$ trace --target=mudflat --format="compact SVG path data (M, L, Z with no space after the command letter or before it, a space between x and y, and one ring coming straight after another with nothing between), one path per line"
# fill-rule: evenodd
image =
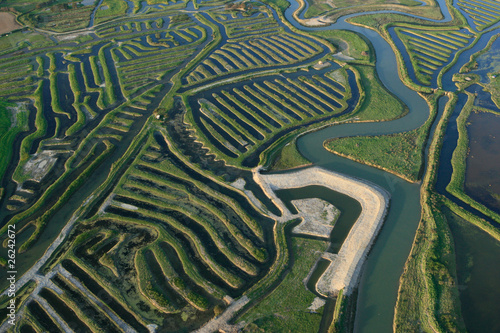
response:
M15 19L15 15L11 13L4 12L0 12L0 35L21 28L22 26L17 23Z

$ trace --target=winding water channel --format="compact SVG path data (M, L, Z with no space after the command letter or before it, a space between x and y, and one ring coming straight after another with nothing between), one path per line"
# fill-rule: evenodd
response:
M398 74L396 56L387 42L375 31L347 23L345 19L369 13L352 14L341 18L335 24L325 27L306 28L294 19L293 14L300 6L295 0L290 0L290 5L285 14L287 20L300 30L320 30L341 29L353 31L366 37L372 43L376 56L376 68L379 78L386 88L410 108L406 116L390 122L344 124L330 127L301 136L298 140L298 146L301 153L316 165L354 177L365 179L379 185L391 193L391 205L386 221L366 263L359 287L359 293L355 326L355 332L392 332L393 319L399 281L406 260L408 256L417 226L420 219L420 184L412 184L384 171L360 164L327 152L323 147L323 142L327 139L347 136L388 134L409 131L419 127L426 121L429 115L429 107L422 97L404 85ZM478 42L471 48L462 53L457 61L437 84L448 91L455 91L456 87L452 81L452 75L469 60L470 55L483 48L495 32L493 28L481 36ZM444 18L440 20L423 19L432 22L448 22L452 18L444 0L438 0ZM53 220L67 221L74 211L69 209L59 211ZM42 237L41 242L45 248L52 241L56 234L55 230L49 230L47 238ZM90 194L100 182L96 181L92 184L86 184L82 189L82 193ZM74 207L81 205L83 199L74 197L67 206ZM449 140L442 151L453 150L457 144ZM451 174L451 166L442 164L444 169L440 168L440 173ZM100 166L98 170L108 171L113 157L109 163ZM94 16L102 1L100 0L92 15L90 27L94 24ZM446 98L439 100L440 115L443 111ZM33 263L39 255L29 254L34 256L25 262ZM438 175L445 187L449 181ZM399 13L385 10L376 13ZM101 172L101 179L108 172ZM120 150L113 155L122 154ZM455 114L461 110L457 107ZM23 269L29 268L28 263ZM299 16L303 17L304 10ZM419 17L402 13L409 16Z
M326 139L349 136L390 134L412 130L421 126L429 116L428 104L414 91L405 86L398 75L396 56L387 42L377 33L372 30L347 23L345 19L367 13L352 14L341 18L334 24L326 27L305 27L296 21L292 14L300 7L296 1L290 1L290 6L285 13L287 20L301 30L343 29L356 32L366 37L371 43L375 51L377 73L384 86L410 108L406 116L390 122L347 124L329 127L300 137L297 142L300 152L314 164L355 177L366 179L383 187L391 193L391 207L385 223L366 263L359 287L359 292L354 331L359 332L391 332L397 295L398 282L408 255L420 217L420 185L409 183L386 172L354 162L327 152L323 147L323 143ZM488 32L484 33L473 47L462 53L454 66L443 76L442 81L437 84L449 91L456 91L456 87L451 78L469 59L470 55L482 49L494 33L494 27ZM447 22L451 20L451 16L444 0L439 2L444 18L440 20L425 20L435 22ZM445 96L439 102L439 117L444 109ZM445 146L453 152L457 141ZM394 11L379 11L376 13L399 13ZM443 171L451 174L451 166ZM304 9L298 18L303 18ZM405 13L400 14L416 17ZM462 109L458 108L456 114Z

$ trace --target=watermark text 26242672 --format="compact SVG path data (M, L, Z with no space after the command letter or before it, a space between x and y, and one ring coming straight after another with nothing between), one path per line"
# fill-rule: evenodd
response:
M16 320L16 301L15 297L16 289L16 278L17 274L16 265L16 234L15 225L9 225L8 232L8 247L7 280L9 283L7 294L10 299L9 303L7 307L8 311L7 315L9 318L8 320L9 324L14 325Z

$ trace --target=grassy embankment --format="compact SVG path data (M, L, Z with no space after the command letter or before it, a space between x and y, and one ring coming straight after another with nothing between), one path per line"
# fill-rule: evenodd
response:
M430 148L428 170L423 182L422 194L423 210L422 219L417 231L413 246L401 279L394 325L396 330L403 331L413 331L430 330L442 332L465 331L465 327L460 314L460 304L456 282L455 256L452 236L448 227L447 219L449 214L453 213L483 229L495 238L500 240L500 232L483 220L466 211L449 200L433 192L432 186L436 179L439 157L439 153L448 120L454 108L455 98L447 104L444 117L440 120ZM463 147L456 149L454 156L454 175L463 154ZM464 131L468 112L466 107L464 114L459 116L459 128ZM459 145L467 144L467 138L461 134ZM447 206L451 211L443 214L443 205Z
M104 138L103 142L106 148L100 155L95 157L80 174L75 177L71 172L75 170L73 162L79 156L79 152L85 148L87 143L99 136L98 131L103 127L109 125L110 120L115 119L115 113L120 111L118 110L105 116L101 122L81 143L77 152L70 158L66 161L65 166L66 171L60 178L47 188L35 204L25 211L17 215L11 220L9 224L14 224L21 221L30 222L29 217L34 215L32 222L36 225L36 229L30 237L19 249L20 253L31 247L36 241L51 217L77 190L100 164L114 149L114 145L108 140ZM47 124L42 114L42 109L39 97L35 99L35 105L37 112L35 123L37 130L23 140L21 150L21 158L15 174L17 180L27 178L23 174L22 167L23 163L29 158L29 150L34 139L45 133ZM46 207L55 190L59 189L61 185L68 181L72 176L74 179L51 207ZM44 81L40 81L40 85L37 91L41 94L41 85ZM39 213L42 207L46 208L43 213ZM7 225L0 232L1 233L5 232ZM124 157L128 156L129 149ZM135 146L134 143L131 147Z
M242 96L241 92L242 93L240 90L239 92L237 92L239 96ZM254 96L255 99L256 94L252 95ZM214 149L212 150L216 151L218 150ZM266 88L267 90L267 87ZM260 94L260 91L259 92ZM220 141L220 138L219 139Z
M317 39L317 40L321 40L322 39L318 39L319 38L313 36L313 38ZM282 17L282 14L280 10L279 13L280 17ZM331 47L332 51L332 53L335 49L336 48ZM282 6L284 7L280 9L286 8L286 6ZM292 30L294 30L293 27ZM323 42L324 44L324 41Z
M75 64L69 64L68 67L70 87L72 92L74 96L74 101L73 106L77 113L77 117L76 122L67 129L65 135L69 136L73 134L79 130L84 124L86 120L86 117L82 110L82 103L80 102L82 89L84 87L79 87L75 71Z
M233 164L238 164L247 156L258 148L260 144L277 136L280 132L299 125L328 118L344 110L346 106L345 100L350 96L349 86L344 85L345 92L340 93L341 98L335 97L327 99L319 98L320 102L312 102L329 106L323 110L318 108L311 112L311 108L295 98L292 93L311 104L311 101L321 95L321 88L309 84L310 78L305 78L268 81L255 83L236 89L221 92L214 95L210 102L217 107L211 107L212 113L205 113L211 120L217 123L220 118L224 118L226 125L219 126L228 133L232 133L231 126L237 129L252 141L244 149L240 148L237 150L233 148L230 153L223 154L218 152L217 146L227 146L224 138L213 135L211 131L200 129L201 133L206 133L207 137L203 139L205 145L227 162ZM230 110L229 116L233 113L247 119L244 124L238 119L233 119L227 115L225 109ZM234 147L241 144L237 142L239 135L234 133L231 137ZM195 123L193 116L189 112L187 118L191 123ZM318 83L326 77L320 77ZM343 116L337 119L344 119L348 116ZM283 137L277 141L284 142ZM341 107L333 106L334 102ZM285 106L285 110L279 107ZM257 109L261 112L253 112Z
M221 299L224 293L199 274L199 270L196 267L200 264L193 264L189 254L181 243L178 242L178 236L174 236L170 231L166 232L170 227L166 229L162 228L155 220L161 219L173 226L175 221L169 220L165 220L160 214L152 213L144 209L140 208L134 211L144 217L139 219L108 213L104 216L94 219L95 223L100 218L108 218L142 228L146 227L152 230L151 234L156 234L155 238L169 244L177 254L183 268L180 272L184 271L189 277L187 280L181 279L181 272L178 277L172 271L162 255L157 244L149 248L153 251L156 259L152 261L153 266L155 261L167 275L173 279L168 284L173 284L173 288L187 300L190 304L199 309L207 309L208 304L206 300L189 287L193 282L205 289L214 297ZM142 200L146 203L153 203L159 207L166 205L160 201L172 200L176 198L168 198L169 193L173 191L177 192L181 191L185 192L175 201L179 202L185 200L180 197L193 199L193 195L200 195L200 191L206 191L206 186L200 183L193 184L193 188L188 191L188 187L173 183L167 179L175 174L175 177L183 177L181 182L185 183L195 181L187 175L183 173L167 160L160 163L148 163L142 158L137 158L129 168L130 173L124 175L117 186L128 191L121 190L116 192L123 196L127 193L130 198L131 196L129 189L133 187L142 191L136 193L146 193L143 191L149 191L148 195L143 196ZM165 294L161 294L144 280L147 276L151 276L155 279L160 279L153 271L149 262L145 267L144 257L140 256L135 259L136 270L142 269L137 272L138 283L141 287L140 291L148 301L157 305L157 308L173 310L174 303L168 303ZM77 247L82 245L85 241L95 239L92 235L98 230L90 226L90 233L82 234L83 238L76 242L72 242L74 250L69 254L69 258L78 263L81 268L88 267L92 262L84 262L78 258L82 257L82 253L93 253L102 255L102 251L92 250L97 248L97 244L85 246L88 250L83 249L75 252ZM111 253L105 254L108 258L106 267L110 267L109 269L99 268L96 275L87 268L87 273L91 275L94 280L99 281L103 279L113 281L115 273L110 272L117 269L110 262L111 258L122 252L116 249ZM150 142L146 145L142 145L143 149L139 156L143 155L148 160L161 157L163 155L158 153L159 148L153 140L154 149L149 149L148 145L153 142L149 136ZM149 186L141 185L141 182L137 180L137 177L149 181L155 182L157 186L164 188L168 186L170 190L166 192L158 190ZM138 172L136 165L146 166L157 169L154 174L142 171ZM208 260L210 269L216 271L215 263L208 255L204 255L202 260ZM107 290L117 299L116 293L120 293L119 289L114 291L105 282ZM199 239L193 238L193 242L197 249L201 249L203 246ZM231 276L226 273L219 276L232 285ZM135 308L131 299L126 297L123 301ZM191 232L184 228L181 232L187 235ZM196 202L208 208L208 202L204 203ZM160 176L156 173L161 171L166 176ZM135 176L132 182L130 176ZM230 205L232 200L226 200ZM175 228L183 229L179 225ZM114 208L120 205L113 204ZM140 199L137 195L134 199ZM173 259L169 255L168 260ZM154 195L157 199L152 199ZM183 313L187 310L182 309ZM162 194L161 200L158 200ZM127 235L126 239L130 239ZM146 266L147 270L143 270ZM103 259L98 259L104 262ZM161 286L156 286L161 289Z
M429 160L421 191L422 211L422 218L417 230L412 248L401 277L394 325L395 331L433 331L442 332L463 331L463 324L460 313L458 292L456 284L455 261L453 242L446 222L440 208L442 204L440 197L434 193L432 188L437 176L439 154L449 117L453 111L456 99L452 98L447 105L443 116L438 125L429 150Z
M223 45L213 53L202 63L193 70L186 78L188 85L198 83L216 78L226 74L251 69L270 67L274 67L278 64L283 65L289 65L303 62L312 57L321 53L322 47L313 40L307 39L298 33L291 34L286 32L277 23L269 11L265 10L257 18L237 18L219 21L225 28L228 34L228 43ZM249 53L248 49L259 55L259 59ZM233 65L228 64L221 56L229 60ZM211 74L206 67L210 67L215 74ZM246 29L242 29L240 25L245 25ZM213 65L218 63L218 67Z
M446 188L447 191L472 207L478 210L496 222L500 223L500 217L499 215L482 204L474 200L467 195L464 188L465 184L466 161L469 149L468 145L469 141L466 125L467 125L467 120L473 109L473 103L474 99L472 95L468 93L469 98L466 104L457 119L457 127L459 135L457 146L453 154L451 162L452 162L453 172L450 182ZM481 228L487 230L496 230L487 224Z
M433 82L435 76L440 79L435 81L440 83L444 67L449 68L458 58L459 54L469 47L475 36L470 33L465 33L458 31L460 27L452 27L452 29L440 27L428 27L424 30L419 27L408 25L395 27L395 31L397 35L402 42L409 56L417 80L421 85L430 86ZM438 43L439 45L434 44L430 42Z
M319 240L306 239L297 237L291 237L291 244L292 251L290 260L293 264L290 271L276 288L266 297L237 320L246 322L245 332L258 332L262 331L271 332L288 332L292 331L303 332L317 332L320 324L323 311L323 307L317 310L312 312L308 310L316 296L306 288L303 281L306 277L323 251L326 250L327 242Z
M395 174L409 181L414 182L418 180L421 176L423 171L423 156L430 128L437 114L437 100L441 95L435 94L426 96L430 111L429 117L425 123L417 129L407 132L388 135L376 136L367 136L349 137L330 140L325 142L325 148L330 151L337 154L384 170Z
M433 192L432 187L436 179L439 156L444 134L449 117L453 111L456 98L453 98L446 107L445 114L439 123L429 151L429 160L428 171L423 181L422 196L423 210L422 219L417 231L411 253L407 261L401 280L395 319L395 330L410 331L430 330L442 332L465 331L464 323L461 318L456 278L455 257L452 238L446 220L450 216L442 213L444 204L450 209L449 214L453 213L483 229L495 238L500 240L500 232L483 220L466 211L449 200ZM464 111L458 122L464 132L468 112ZM454 170L458 167L458 158L463 152L463 148L459 147L454 154L455 159ZM463 135L461 139L466 143L467 139ZM470 102L468 108L472 107Z
M138 145L142 140L143 136L139 135L137 141L129 147L127 151L123 156L123 158L119 160L114 163L109 176L106 181L100 186L96 192L96 197L105 190L112 180L122 168L124 162L132 155L134 151L137 152ZM72 183L68 189L64 194L63 197L70 191L72 186L80 180L78 179ZM83 300L75 299L76 304L80 304L76 308L80 308ZM80 214L77 213L77 215L81 215L86 208L85 205L80 208ZM104 296L103 301L105 303L113 300ZM111 293L120 300L121 298L120 293ZM87 313L90 311L87 306L83 311ZM60 249L58 253L55 257L58 258L61 254ZM97 164L100 158L106 154L102 154L96 161ZM93 275L92 269L86 273ZM79 176L85 176L87 170ZM103 294L97 294L99 298ZM52 265L56 264L52 260ZM127 322L129 319L123 319ZM37 229L35 233L38 233L38 229ZM88 278L84 281L87 282ZM64 199L62 197L60 201ZM93 319L93 316L89 317ZM70 243L74 245L71 241ZM78 242L74 243L77 244ZM113 306L110 307L113 308ZM112 310L115 311L115 309Z
M126 97L135 93L145 85L152 84L157 80L161 80L169 73L181 64L186 58L197 51L197 47L207 39L206 30L202 29L197 26L189 26L187 27L169 30L171 32L180 33L181 30L186 36L190 33L194 34L189 37L189 43L176 45L173 42L173 37L162 39L152 48L145 50L139 47L132 48L129 41L121 42L119 46L113 49L113 57L118 65L117 71L123 93ZM118 58L117 54L123 55L126 59ZM198 34L194 33L195 30Z
M45 81L39 81L38 86L35 92L31 97L34 102L34 106L36 110L35 121L35 131L24 138L21 143L20 150L20 158L17 166L12 177L14 180L20 183L25 180L26 180L28 176L24 174L23 169L24 164L28 160L30 156L29 152L34 141L35 140L45 135L47 130L47 122L43 114L42 101L42 94L43 84L49 84Z
M22 106L18 106L3 99L0 99L0 156L2 156L0 163L0 178L1 180L10 162L13 152L13 143L16 136L20 133L27 130L28 118L28 111ZM0 199L3 195L3 188L0 188Z

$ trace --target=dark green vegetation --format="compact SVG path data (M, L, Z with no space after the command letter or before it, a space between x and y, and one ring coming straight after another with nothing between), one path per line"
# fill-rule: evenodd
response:
M0 177L2 178L11 160L13 152L13 143L15 138L19 133L27 128L27 113L23 106L19 105L16 111L10 111L9 108L13 108L17 106L3 100L0 100L0 154L2 157L0 164ZM0 198L3 191L3 187L0 191Z

